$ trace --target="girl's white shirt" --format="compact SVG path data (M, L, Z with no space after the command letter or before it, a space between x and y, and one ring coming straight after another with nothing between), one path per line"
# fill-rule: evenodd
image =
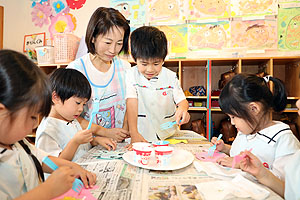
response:
M300 150L298 150L292 157L288 163L286 163L285 172L286 172L285 181L285 193L284 195L285 199L290 200L299 200L300 198Z
M296 151L300 149L300 145L299 142L290 129L289 125L279 121L272 121L276 124L259 131L252 135L246 135L241 132L238 132L237 136L233 143L231 147L230 154L231 157L238 155L241 151L248 150L252 149L252 153L258 157L263 164L267 167L277 176L283 181L285 176L284 168L286 164L291 158Z
M31 156L27 154L21 145L17 142L12 146L12 150L6 150L4 153L0 154L0 200L7 200L16 198L33 189L38 186L40 182L36 168ZM37 148L31 144L25 139L23 139L24 143L28 146L34 156L35 155L41 164L42 166L42 161L44 157L49 155L49 154ZM0 153L3 149L0 146Z

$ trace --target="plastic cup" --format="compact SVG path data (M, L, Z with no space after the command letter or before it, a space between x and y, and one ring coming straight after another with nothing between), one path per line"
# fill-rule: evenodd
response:
M174 151L174 148L169 146L159 146L154 148L155 152L155 154L158 167L159 166L168 166L170 163L173 151Z
M153 150L150 146L150 144L148 143L138 142L140 143L133 143L133 151L135 152L134 157L134 162L135 162L142 165L148 165L151 154Z
M153 145L153 147L165 146L169 146L169 141L157 141L159 142L154 142Z

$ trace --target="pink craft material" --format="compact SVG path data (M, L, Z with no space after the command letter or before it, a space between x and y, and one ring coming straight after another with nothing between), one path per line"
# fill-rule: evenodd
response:
M196 156L196 158L202 161L211 162L216 162L217 160L217 159L225 157L226 155L225 153L219 152L216 150L213 155L212 157L208 156L208 155L207 151L199 152L197 152L195 156Z
M233 169L236 164L241 162L243 158L244 159L246 156L246 154L242 153L244 154L241 154L234 156L232 164L232 167ZM252 147L250 150L247 151L251 152L252 151Z
M54 200L66 200L71 198L78 199L92 200L96 200L98 199L94 197L90 192L90 190L93 190L98 188L98 186L93 186L93 187L88 189L84 188L83 188L79 194L78 193L71 189L65 193L60 196L53 199Z

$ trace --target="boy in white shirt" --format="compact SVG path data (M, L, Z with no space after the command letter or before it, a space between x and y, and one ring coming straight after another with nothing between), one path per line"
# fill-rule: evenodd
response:
M172 135L176 130L176 125L163 131L160 127L160 125L166 122L173 121L180 125L188 122L190 118L188 111L188 103L182 90L175 72L163 67L164 61L167 54L167 40L165 34L157 28L150 26L144 26L133 31L130 38L131 44L131 53L133 58L137 65L126 71L126 100L129 130L131 138L131 143L145 141L154 142L152 141L163 140Z
M49 116L45 118L43 118L36 132L36 146L54 156L57 156L67 160L75 161L90 149L94 145L100 144L109 150L115 149L116 144L112 139L104 137L93 137L92 131L91 129L83 130L76 118L82 113L83 107L90 98L91 94L91 88L89 83L83 74L76 70L59 68L55 72L51 74L50 79L52 90L52 107Z

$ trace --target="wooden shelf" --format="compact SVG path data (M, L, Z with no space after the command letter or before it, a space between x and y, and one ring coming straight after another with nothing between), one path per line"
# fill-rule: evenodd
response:
M218 90L218 83L221 74L229 70L234 66L237 73L245 72L250 73L257 73L259 69L264 68L267 73L282 80L286 86L289 104L295 104L298 99L300 99L300 80L299 76L300 70L300 57L294 56L288 56L284 57L248 57L238 58L234 57L230 58L209 58L187 59L173 59L165 60L164 66L177 73L182 89L187 90L193 86L204 86L206 90L209 87L211 91L206 91L206 94L209 95L212 90ZM208 128L213 120L217 128L220 120L224 119L225 115L220 108L216 107L209 109L205 107L190 107L189 110L191 114L191 120L203 119L203 115L208 114L213 111L210 118L211 122L207 120L206 125ZM66 67L69 63L62 63L58 64L47 64L39 65L43 70L51 72L54 68ZM296 116L296 121L300 131L300 117L295 114L299 111L296 109L286 109L282 112L286 115ZM186 96L189 101L199 102L208 101L209 96ZM219 96L211 96L210 100L214 101L219 99ZM190 122L184 127L190 127L191 123ZM207 65L210 60L210 70ZM132 62L131 60L131 65L136 65ZM208 80L211 80L210 86Z

